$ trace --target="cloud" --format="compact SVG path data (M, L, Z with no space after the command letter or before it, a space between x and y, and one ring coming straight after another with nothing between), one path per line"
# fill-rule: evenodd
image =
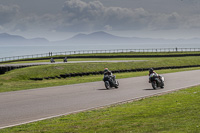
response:
M10 27L10 29L14 31L26 31L43 30L50 31L55 29L55 28L59 23L60 18L59 15L45 14L40 16L33 14L29 14L29 16L27 16L20 18L11 24L14 26Z
M15 5L10 6L0 5L0 25L3 25L12 21L16 16L19 12L19 6Z
M185 15L178 12L167 12L169 13L152 12L144 8L134 8L136 9L117 7L111 6L107 6L103 5L100 1L93 1L85 2L81 0L66 0L63 4L61 12L54 14L28 14L24 14L19 10L19 6L8 6L0 5L0 29L9 29L13 31L31 32L36 31L42 31L67 32L90 32L99 30L116 31L122 31L131 30L135 31L144 30L168 30L200 28L200 18L199 14ZM10 25L5 26L8 22ZM192 1L195 2L195 0Z
M106 7L99 1L95 1L89 2L87 3L80 0L67 0L64 4L63 9L63 13L64 19L63 24L66 26L62 28L64 29L62 30L92 30L90 29L97 30L101 30L109 25L109 27L112 27L112 29L118 30L125 29L123 30L132 29L139 29L144 28L147 24L149 20L151 15L146 11L142 8L139 8L134 10L126 8L116 7Z
M200 15L198 14L188 17L187 22L186 20L183 26L185 27L183 28L190 29L195 29L199 30L200 28Z
M111 31L112 29L113 28L109 25L105 25L104 28L106 31Z
M166 30L177 29L182 28L181 26L183 25L184 21L183 22L184 18L177 13L175 12L174 12L170 14L157 14L153 16L155 17L153 17L151 22L149 24L149 29L156 30Z
M64 4L63 9L62 7L63 13L63 22L61 26L60 24L59 30L61 30L66 31L64 30L71 31L82 31L99 28L102 27L102 23L101 25L100 22L104 22L102 20L105 14L105 10L103 4L98 1L95 1L87 3L80 0L67 0Z
M63 10L63 11L73 18L74 17L79 19L83 19L87 18L91 20L97 18L98 16L102 16L104 12L104 8L103 4L98 1L95 1L87 3L80 0L68 0L64 3Z
M63 10L63 20L61 24L57 29L57 30L62 31L80 31L103 30L107 29L108 30L166 30L182 28L180 27L185 24L183 22L187 21L187 18L185 18L176 12L168 13L152 13L147 11L143 8L139 8L133 9L117 7L107 7L103 5L100 1L95 1L89 2L87 3L80 0L68 0L64 3Z

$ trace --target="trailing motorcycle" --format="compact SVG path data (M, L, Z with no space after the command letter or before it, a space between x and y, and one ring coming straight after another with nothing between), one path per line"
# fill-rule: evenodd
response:
M107 75L105 75L103 79L103 80L105 84L106 89L109 89L113 87L118 88L119 86L119 82L115 80L116 79L111 76Z
M163 88L164 88L164 77L160 76L162 75L157 75L154 73L152 73L151 75L150 73L149 80L152 85L153 89L157 89L158 87Z

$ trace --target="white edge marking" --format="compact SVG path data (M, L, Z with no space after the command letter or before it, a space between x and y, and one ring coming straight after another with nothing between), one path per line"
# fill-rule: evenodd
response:
M86 111L97 109L105 107L108 107L113 105L122 104L130 102L139 100L144 98L153 97L151 96L161 95L176 91L183 89L189 88L192 87L199 85L200 85L200 84L195 84L193 85L192 85L185 87L174 89L162 92L156 93L150 95L146 95L144 96L138 97L131 99L119 102L109 104L101 106L94 107L80 110L75 111L62 114L52 116L38 119L30 121L20 123L6 126L0 127L0 129L2 129L12 127L26 124L35 122L44 120L58 117L65 116L71 114L73 114Z

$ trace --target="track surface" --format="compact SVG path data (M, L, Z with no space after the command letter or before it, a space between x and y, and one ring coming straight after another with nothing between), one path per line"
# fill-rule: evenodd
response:
M0 129L3 128L30 122L49 118L62 115L86 110L94 108L103 106L144 97L159 94L166 92L172 91L200 84L199 76L200 74L200 70L195 70L193 71L181 72L166 74L162 74L165 78L165 88L161 89L153 90L151 86L148 82L148 76L145 76L133 78L119 79L120 86L118 89L114 89L107 90L105 89L103 81L97 82L79 84L62 86L36 89L27 90L21 91L0 93Z

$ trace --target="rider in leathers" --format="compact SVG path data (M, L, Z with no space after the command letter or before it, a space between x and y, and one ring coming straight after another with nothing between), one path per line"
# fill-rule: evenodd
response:
M106 75L107 75L112 77L113 83L116 83L115 76L116 75L113 75L111 71L110 72L108 68L105 68L104 71L104 75L103 82Z
M153 72L156 76L157 77L160 79L161 79L161 76L154 71L153 68L150 68L149 71L149 77ZM150 76L149 78L149 83L151 83ZM161 80L160 80L161 82L163 81Z

